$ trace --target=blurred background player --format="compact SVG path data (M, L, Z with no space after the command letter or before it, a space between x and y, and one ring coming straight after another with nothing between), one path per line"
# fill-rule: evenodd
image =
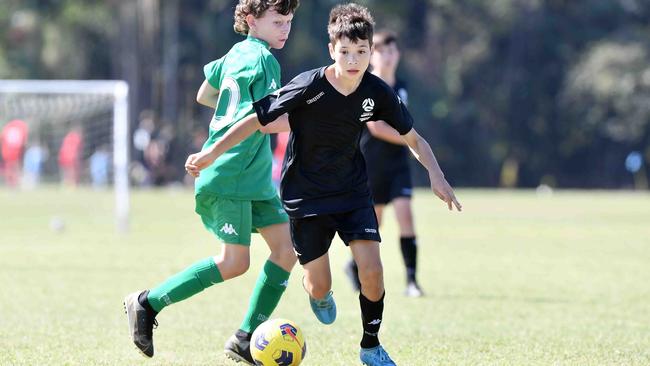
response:
M373 197L375 210L380 226L385 206L392 202L399 228L400 238L400 246L406 270L406 286L405 295L411 297L421 297L423 293L416 279L417 253L417 246L411 205L412 185L409 164L409 151L406 144L397 131L383 121L375 121L366 123L361 139L361 149L365 158L368 174L368 178ZM371 72L379 77L392 87L405 106L408 104L408 94L404 83L396 78L396 72L400 58L396 35L392 31L383 30L376 33L373 38L375 48L370 60ZM346 266L345 270L355 290L360 291L360 283L358 277L358 267L354 260L350 260Z
M28 131L27 125L24 121L15 119L11 121L4 126L0 134L0 141L2 157L4 162L4 166L2 171L6 184L12 188L18 185L21 174L21 162L24 149L27 141Z
M81 158L83 143L83 139L81 129L76 127L65 135L59 151L58 162L62 177L62 183L65 185L74 187L79 183L81 162Z
M250 266L251 232L260 232L271 252L261 271L249 300L249 307L239 328L225 344L224 351L227 357L253 365L250 349L250 342L253 331L272 314L287 286L290 272L296 262L296 256L292 249L288 219L271 179L272 159L269 134L258 132L231 149L207 168L195 182L195 212L199 214L204 225L223 244L221 254L200 260L149 290L133 293L127 296L124 302L133 341L145 356L152 357L154 353L152 330L158 313L168 306L186 299L211 286L244 274ZM254 113L252 104L280 87L280 66L269 50L283 48L289 36L293 14L298 6L298 0L240 0L235 11L235 31L248 37L234 45L225 56L204 66L205 79L195 98L199 103L215 109L204 150L215 142L240 120Z
M90 156L89 163L89 170L91 181L93 188L98 189L107 187L109 183L109 178L111 159L108 145L102 145Z
M48 157L48 149L37 139L32 139L35 140L30 143L25 151L23 162L23 173L22 186L25 188L31 189L35 187L40 183L43 167L44 164Z

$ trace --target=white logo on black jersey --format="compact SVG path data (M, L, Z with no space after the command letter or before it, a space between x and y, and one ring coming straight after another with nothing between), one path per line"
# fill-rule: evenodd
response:
M360 122L365 122L369 120L373 115L374 113L373 111L375 103L373 99L369 98L366 98L362 103L362 108L364 111L359 118Z
M366 98L362 103L362 107L365 112L371 112L374 108L375 103L373 99L369 98Z
M322 90L321 92L317 94L317 95L312 98L311 98L306 101L307 104L311 104L315 102L322 97L325 94Z

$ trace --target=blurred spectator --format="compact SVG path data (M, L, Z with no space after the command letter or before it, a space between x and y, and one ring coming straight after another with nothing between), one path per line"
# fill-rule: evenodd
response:
M140 118L139 123L137 128L133 134L133 141L134 151L133 158L135 161L142 162L144 161L144 152L146 148L149 144L153 133L155 128L155 124L153 112L150 110L145 110L140 113Z
M28 131L27 124L21 120L12 120L4 126L0 135L1 154L4 161L4 166L3 173L6 184L13 187L17 185L20 175L20 164L24 148L27 141Z
M25 152L23 162L23 178L22 183L24 188L33 188L40 183L41 176L44 162L47 160L49 154L47 149L44 147L37 141L28 147Z
M162 185L164 182L164 168L165 162L164 162L166 150L166 144L162 140L155 139L149 143L144 152L145 167L146 167L148 173L146 181L146 184Z
M151 176L150 171L147 165L147 150L151 142L155 130L156 124L153 110L144 110L140 113L140 117L137 129L133 132L133 148L132 161L130 171L131 180L138 186L147 186L151 184Z
M110 160L110 154L106 145L102 145L92 154L89 160L89 167L91 180L93 188L103 188L107 186L109 182Z
M145 154L145 160L146 166L149 170L151 178L151 183L156 186L160 186L174 182L178 182L178 169L173 164L173 159L179 155L178 137L176 136L176 132L172 123L168 122L162 121L160 130L154 133L154 137L150 143Z
M64 137L59 152L59 165L62 176L62 181L65 185L74 186L78 185L80 174L80 164L83 141L82 135L79 128L75 127Z

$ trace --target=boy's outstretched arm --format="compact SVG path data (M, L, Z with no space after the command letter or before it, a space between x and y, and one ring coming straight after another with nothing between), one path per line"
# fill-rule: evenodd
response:
M368 121L366 125L371 135L374 137L393 144L398 145L406 145L405 141L402 137L397 130L396 130L383 120L379 120L377 121Z
M272 122L260 128L260 132L267 134L270 134L284 132L290 132L290 126L287 112Z
M197 153L189 155L186 161L185 166L187 172L194 177L198 177L200 171L210 165L220 156L225 152L248 137L262 127L256 114L252 113L231 127L220 139L210 146Z
M447 203L449 210L453 210L454 205L458 211L462 211L462 206L457 199L452 188L446 180L434 155L427 141L419 135L415 129L411 129L408 133L402 136L412 153L418 160L428 171L432 191L442 200Z

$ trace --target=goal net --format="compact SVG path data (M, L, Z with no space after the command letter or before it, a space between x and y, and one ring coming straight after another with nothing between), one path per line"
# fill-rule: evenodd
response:
M0 181L4 185L28 189L43 185L54 184L91 186L98 189L112 189L115 193L115 214L118 231L125 232L128 228L129 202L128 162L128 85L121 81L59 80L0 80Z

